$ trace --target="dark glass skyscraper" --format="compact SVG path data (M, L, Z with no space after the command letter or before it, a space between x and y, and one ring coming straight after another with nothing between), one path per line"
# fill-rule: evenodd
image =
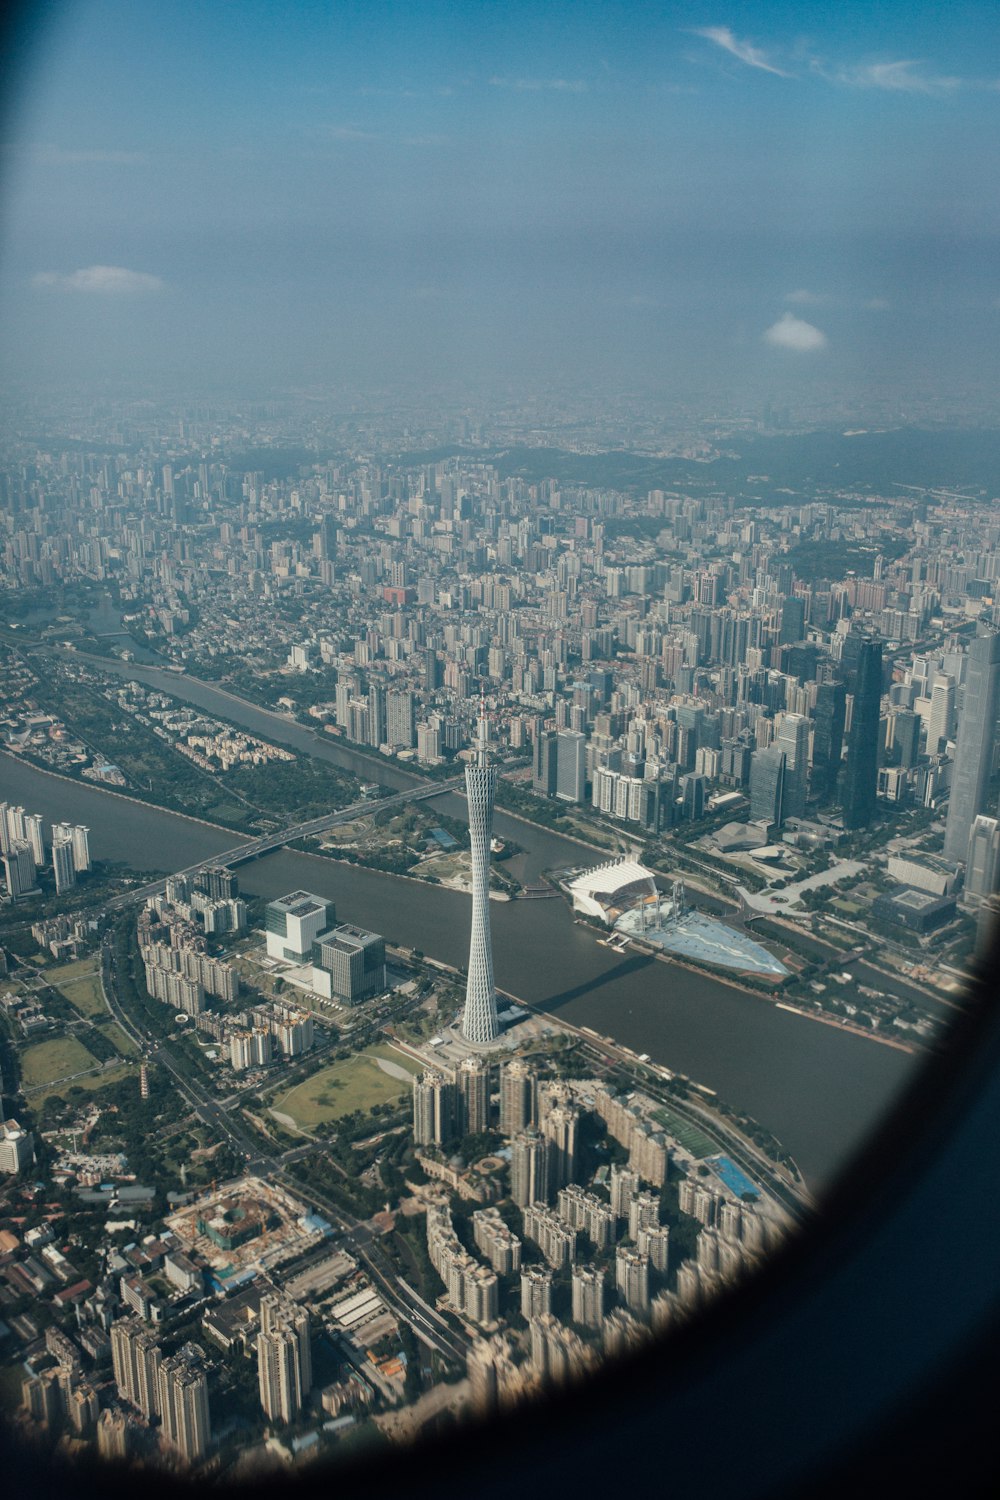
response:
M750 783L751 820L780 825L783 817L783 794L786 759L784 751L775 744L767 748L755 751L751 760Z
M851 829L867 827L875 814L879 734L879 716L882 680L882 642L864 637L860 643L842 803L844 828Z
M825 681L817 684L815 704L812 773L812 791L823 803L835 799L837 782L841 767L845 713L845 687L842 681Z
M966 860L971 828L977 814L984 812L988 785L992 769L1000 692L1000 633L989 631L978 635L969 646L962 712L960 716L944 844L944 858L956 862Z

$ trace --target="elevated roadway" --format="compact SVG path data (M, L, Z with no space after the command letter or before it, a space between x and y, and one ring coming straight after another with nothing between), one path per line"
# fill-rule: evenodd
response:
M456 777L408 789L376 801L368 799L354 803L333 813L323 815L244 842L174 873L178 875L193 876L210 867L235 867L263 856L299 839L318 835L338 825L375 811L391 810L413 802L428 800L457 790L464 785L464 777ZM119 908L160 893L165 889L166 877L126 892L108 902L108 910Z

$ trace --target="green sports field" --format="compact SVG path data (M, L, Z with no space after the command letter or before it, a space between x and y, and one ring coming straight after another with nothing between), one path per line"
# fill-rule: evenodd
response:
M715 1153L720 1149L718 1143L714 1141L697 1126L664 1105L656 1110L656 1117L669 1135L673 1136L684 1149L697 1159L701 1159Z

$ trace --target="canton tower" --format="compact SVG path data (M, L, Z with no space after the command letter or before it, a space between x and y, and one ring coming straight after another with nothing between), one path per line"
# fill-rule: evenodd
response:
M472 921L466 998L461 1031L468 1041L481 1045L493 1042L499 1033L494 983L489 903L489 876L493 813L498 769L488 763L489 727L482 698L474 760L466 765L465 775L471 843L472 885Z

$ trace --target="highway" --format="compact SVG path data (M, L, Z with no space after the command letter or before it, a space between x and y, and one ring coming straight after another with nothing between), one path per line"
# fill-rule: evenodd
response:
M455 777L444 781L417 786L378 800L362 800L332 813L286 827L278 831L252 839L175 873L190 877L209 867L222 866L233 867L255 859L302 838L314 836L360 816L393 809L412 802L427 800L456 791L464 785L464 777ZM117 909L164 891L166 878L132 889L108 902L108 910Z
M178 1064L169 1045L140 1030L134 1020L128 1016L118 999L114 956L109 935L104 936L101 951L101 983L105 1001L112 1015L136 1044L145 1060L156 1062L165 1067L174 1080L178 1090L201 1120L226 1140L232 1150L247 1161L247 1170L259 1173L277 1170L280 1160L261 1150L259 1143L234 1122L222 1105L207 1096Z

